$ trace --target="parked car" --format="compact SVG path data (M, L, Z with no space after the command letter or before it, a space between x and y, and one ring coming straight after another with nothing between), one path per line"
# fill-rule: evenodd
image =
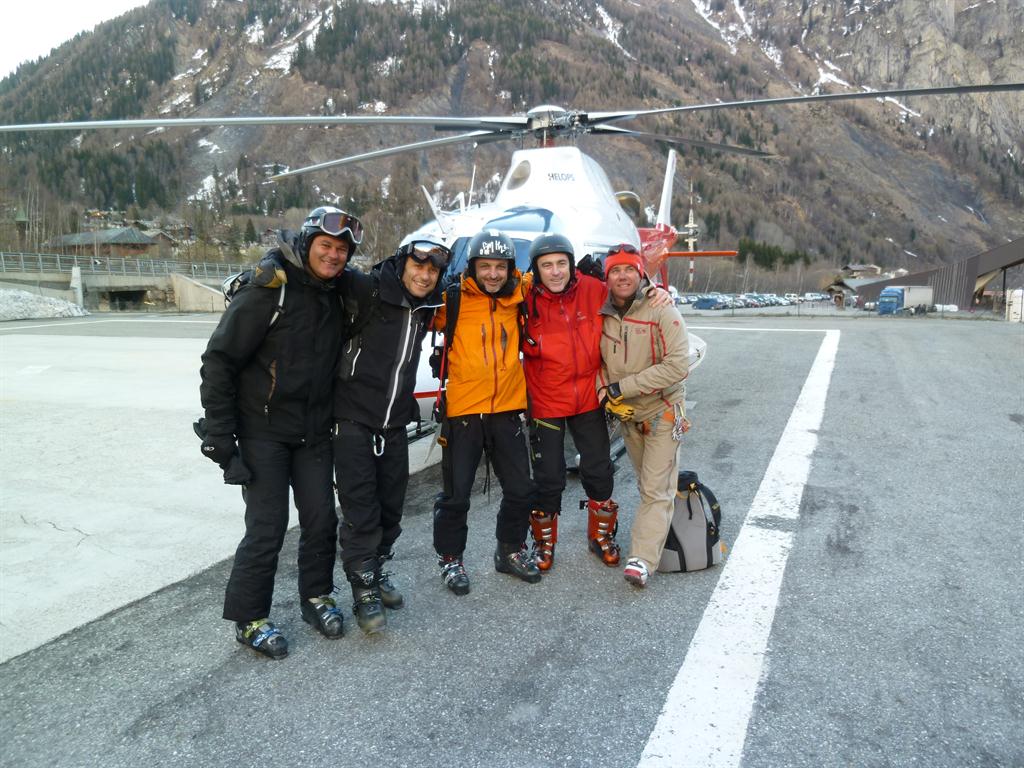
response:
M692 304L693 308L698 310L707 309L720 309L726 307L726 302L723 296L712 295L708 295L706 296L701 296Z

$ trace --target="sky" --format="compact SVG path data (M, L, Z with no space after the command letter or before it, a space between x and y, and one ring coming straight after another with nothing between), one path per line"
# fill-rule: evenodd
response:
M20 63L47 55L51 49L72 38L80 32L91 29L100 22L114 18L132 8L146 4L144 0L47 0L43 9L30 0L2 0L3 10L3 25L0 31L0 80L12 73Z

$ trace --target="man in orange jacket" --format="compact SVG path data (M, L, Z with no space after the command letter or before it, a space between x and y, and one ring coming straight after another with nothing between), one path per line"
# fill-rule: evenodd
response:
M445 304L435 317L435 329L444 330L455 291L459 293L459 306L452 339L445 339L447 384L440 436L444 490L435 503L433 539L444 584L456 595L466 595L471 587L463 560L468 531L467 520L472 486L481 457L485 450L503 491L496 526L497 548L494 555L495 569L536 584L542 575L524 546L534 497L525 432L526 384L519 357L520 305L523 300L522 276L515 267L515 248L508 236L496 230L484 230L473 237L468 245L468 265L457 286L450 287L445 294Z

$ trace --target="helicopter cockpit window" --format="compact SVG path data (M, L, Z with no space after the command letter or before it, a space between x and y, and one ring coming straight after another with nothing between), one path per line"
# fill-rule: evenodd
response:
M493 228L509 233L532 233L536 236L550 232L565 232L566 228L563 222L549 209L522 206L510 209L499 216L491 219L485 224L485 228Z
M507 190L513 190L522 186L529 178L531 170L531 166L529 160L524 160L517 165L515 169L511 172L507 186Z

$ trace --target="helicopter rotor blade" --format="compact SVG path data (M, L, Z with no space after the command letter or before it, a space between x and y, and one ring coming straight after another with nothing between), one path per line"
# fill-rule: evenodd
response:
M706 149L744 155L768 158L777 156L773 154L750 148L667 135L631 130L603 124L594 126L589 132L593 135L601 135L624 136L643 139L650 139L678 145L701 147Z
M591 125L604 124L647 116L721 109L830 101L858 100L902 96L921 96L951 94L986 93L1024 90L1024 83L999 83L993 84L898 89L881 91L871 91L808 95L727 102L708 103L656 109L612 112L589 112L587 116Z
M332 167L339 166L392 155L435 147L459 143L497 140L512 137L502 135L492 131L485 131L481 130L468 133L411 143L382 149L325 162L288 171L269 177L267 183L280 179Z
M428 116L379 115L369 116L253 116L206 118L153 118L42 123L14 125L0 125L0 133L76 130L89 130L109 128L129 129L191 127L267 126L298 126L364 125L373 126L396 125L426 126L441 130L454 130L509 131L523 128L527 120L526 116L456 118L452 117Z

